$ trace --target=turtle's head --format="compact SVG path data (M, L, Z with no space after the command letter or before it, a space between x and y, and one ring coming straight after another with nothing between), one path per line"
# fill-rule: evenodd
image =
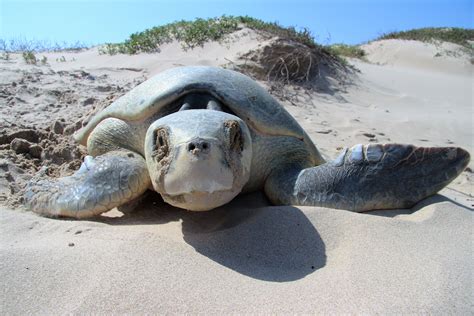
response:
M239 117L223 112L203 109L180 111L169 115L155 121L148 129L145 141L145 154L149 172L154 189L159 192L167 203L182 208L194 211L201 211L213 209L228 202L238 195L249 179L252 154L251 136L248 127Z

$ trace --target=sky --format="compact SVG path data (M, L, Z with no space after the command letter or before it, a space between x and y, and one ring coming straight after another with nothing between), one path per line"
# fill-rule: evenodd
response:
M119 42L125 40L130 34L178 20L192 20L198 17L205 18L226 15L247 15L270 22L278 22L284 26L307 27L321 44L343 43L350 44L359 44L375 38L384 33L423 27L455 27L474 28L473 0L304 0L205 0L201 1L183 0L97 0L61 0L46 1L38 0L0 0L0 39L21 39L73 43L78 41L88 45L93 45L108 42Z

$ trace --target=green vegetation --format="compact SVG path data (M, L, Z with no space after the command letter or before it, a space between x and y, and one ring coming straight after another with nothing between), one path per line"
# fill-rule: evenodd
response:
M267 32L272 35L280 37L284 39L289 39L294 41L305 45L311 48L320 46L315 41L309 29L305 28L299 31L294 27L284 27L280 25L276 22L267 22L247 16L234 17L242 23L251 29L259 31L263 31Z
M441 41L450 42L461 45L468 48L473 48L473 45L468 41L474 41L474 29L454 28L424 28L416 29L405 31L397 32L393 32L385 34L375 40L388 39L395 39L416 40L424 42Z
M40 61L42 65L46 65L47 63L47 57L45 56L43 56Z
M27 64L35 64L37 63L37 59L33 52L31 51L26 51L22 53L23 58Z
M292 40L312 48L318 47L313 37L308 29L297 30L293 27L284 27L275 22L269 23L261 20L246 16L223 16L216 18L203 19L199 18L192 21L180 21L148 29L142 32L132 34L130 38L121 43L112 44L110 43L104 45L101 49L101 53L112 54L122 53L125 54L135 54L141 52L156 52L160 45L176 40L180 42L184 49L188 49L200 46L209 41L219 41L227 34L234 32L244 26L257 31L262 31L274 36Z
M8 61L9 59L10 61L10 53L6 51L3 51L0 56L0 59Z
M149 53L158 51L161 45L174 41L179 41L185 50L204 45L208 41L225 41L225 35L232 33L245 27L254 30L267 37L274 37L278 39L263 49L250 52L244 57L249 62L239 65L234 63L233 68L256 78L280 84L287 84L291 83L307 87L313 86L315 80L320 79L330 72L332 77L343 80L343 75L349 71L348 63L339 56L339 51L330 49L316 43L311 33L307 28L297 29L293 27L284 27L275 22L267 22L247 16L223 16L215 18L203 19L198 18L193 21L179 21L145 30L145 31L132 34L128 39L121 43L108 43L101 47L99 51L104 54L135 54L144 52Z
M37 65L39 61L41 64L42 65L46 65L47 63L47 57L43 55L41 59L38 59L35 55L33 51L24 51L22 54L22 56L24 60L27 64Z
M36 40L29 40L22 38L15 38L7 40L0 38L0 52L6 52L10 53L19 52L35 52L68 51L78 51L84 49L89 47L83 43L79 42L72 43L64 42L56 42Z
M365 51L358 46L354 45L338 44L334 44L327 47L333 54L346 57L352 58L356 58L364 60L366 55Z

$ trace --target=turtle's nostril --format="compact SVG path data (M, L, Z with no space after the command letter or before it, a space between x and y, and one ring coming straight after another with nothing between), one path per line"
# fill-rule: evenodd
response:
M205 153L209 151L210 147L210 143L206 141L202 140L194 140L190 142L189 142L187 146L187 150L192 153L195 154L199 152L201 152Z

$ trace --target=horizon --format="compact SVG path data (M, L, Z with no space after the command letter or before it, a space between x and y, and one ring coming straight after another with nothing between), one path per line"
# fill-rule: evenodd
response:
M137 1L123 0L104 0L93 2L89 0L60 1L22 0L16 1L0 0L0 40L20 40L57 43L80 43L91 46L107 43L122 42L132 34L157 26L180 20L193 20L197 18L210 18L225 15L247 15L268 22L277 22L285 27L308 28L317 42L323 45L341 43L354 45L364 43L375 39L384 33L429 27L448 27L473 28L472 11L473 1L463 0L448 1L444 0L427 1L387 0L382 1L366 0L357 1L343 0L330 1L324 0L313 1L261 0L252 1L248 0L232 1L207 0L196 4L191 0L173 1L165 0L159 1L141 0Z

